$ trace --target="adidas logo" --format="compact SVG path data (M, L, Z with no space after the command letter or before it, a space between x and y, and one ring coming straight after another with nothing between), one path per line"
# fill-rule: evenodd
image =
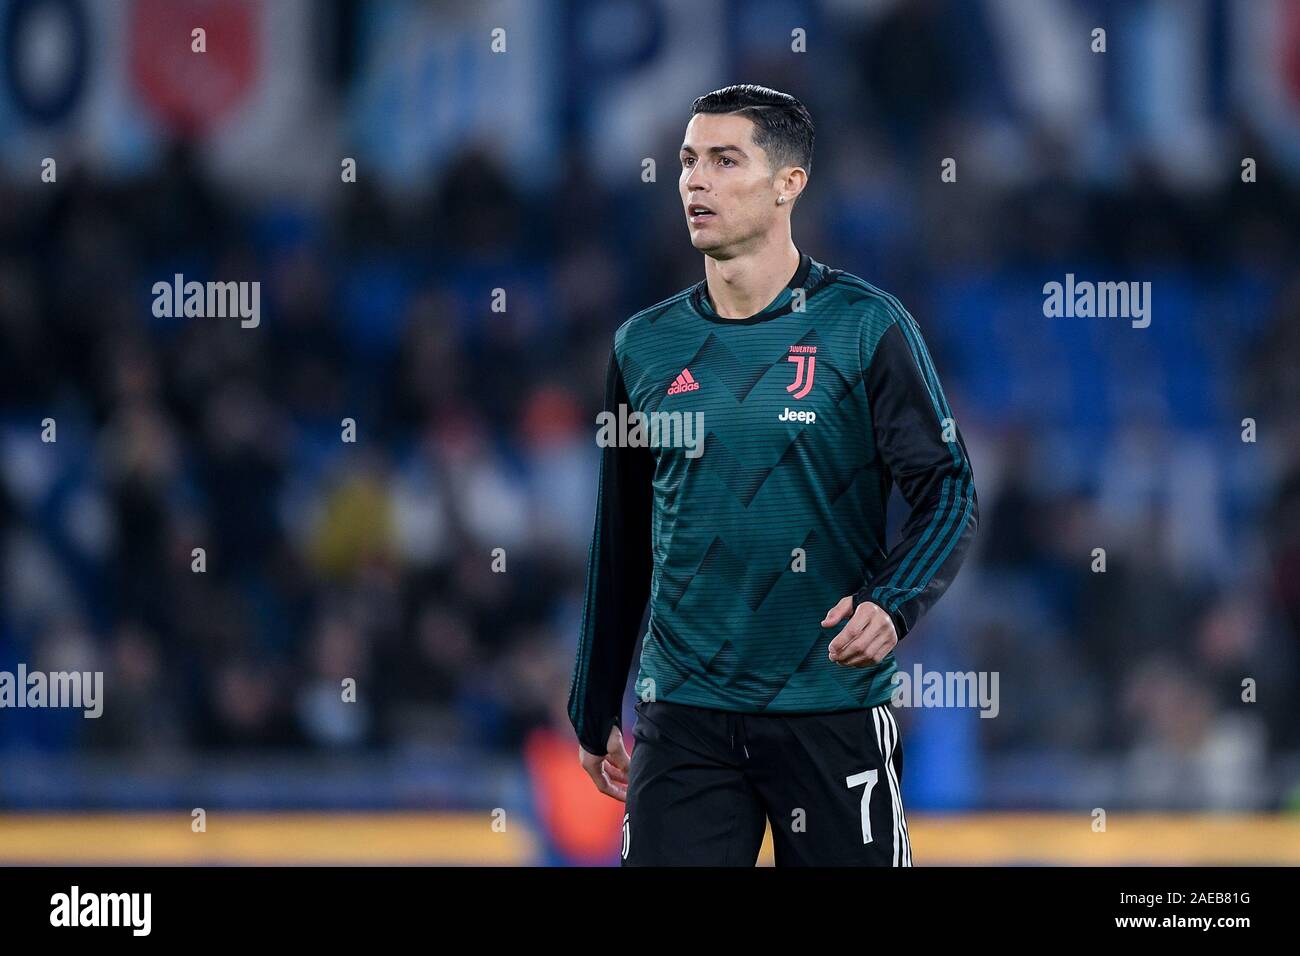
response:
M696 381L687 367L680 373L669 387L667 391L667 395L674 395L697 390L701 387L697 379Z

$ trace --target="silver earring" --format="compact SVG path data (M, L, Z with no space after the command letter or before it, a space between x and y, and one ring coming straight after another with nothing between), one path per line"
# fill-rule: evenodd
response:
M783 204L786 200L787 199L783 196L782 196L778 198L778 202L779 204Z

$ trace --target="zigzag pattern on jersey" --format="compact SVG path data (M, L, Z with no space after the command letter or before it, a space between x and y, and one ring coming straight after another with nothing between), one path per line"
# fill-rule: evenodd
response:
M656 652L654 644L647 642L644 647L641 666L643 670L649 668L655 673L656 686L654 690L656 697L672 694L690 679L691 674L683 669L678 662L680 658ZM705 670L708 663L696 657L689 645L680 648L680 654L695 658L701 670ZM638 689L639 694L643 689Z
M678 662L679 658L658 652L656 642L648 642L642 658L643 667L649 666L655 672L657 685L654 689L656 696L669 696L691 681L706 675L711 679L709 690L716 695L731 696L734 703L746 706L766 707L784 685L784 680L775 685L746 671L745 659L729 640L723 640L710 659L704 660L688 646L674 645L674 652L692 660L698 669L695 673L684 670ZM659 633L656 641L667 642L667 634Z
M659 592L667 597L671 606L675 611L690 584L698 578L709 576L719 577L726 582L727 587L739 593L751 611L757 611L770 594L783 574L790 570L790 564L784 563L775 569L765 570L752 567L719 537L715 536L696 568L691 572L675 574L666 569L661 570L659 576ZM799 546L804 549L809 567L818 567L818 536L815 530L809 532Z
M764 678L747 666L745 659L730 641L724 640L713 657L706 663L706 673L721 680L716 680L713 686L716 691L728 691L734 693L737 699L760 709L766 708L789 680L774 681Z
M795 677L814 669L825 669L844 696L845 703L861 707L877 696L883 687L890 685L894 668L880 666L871 680L864 683L862 679L863 671L858 668L848 668L837 665L827 668L826 648L828 643L838 632L838 628L828 632L814 633L799 664L770 694L761 706L766 707L783 691Z
M834 665L826 669L828 643L839 631L839 627L813 636L806 652L798 667L794 669L768 701L769 703L797 676L813 669L825 669L843 695L846 703L862 706L880 692L883 686L891 684L893 669L881 666L870 681L862 682L863 669Z
M706 366L711 376L721 379L739 403L743 403L761 379L779 361L784 361L784 356L777 360L764 363L744 363L714 333L710 333L687 365Z
M779 679L765 680L746 670L744 660L729 641L724 641L706 667L706 673L723 678L722 688L735 692L740 700L761 710L766 709L789 685L799 675L815 667L822 667L832 674L836 688L842 693L844 705L862 706L890 682L890 675L883 672L893 668L882 668L868 681L862 682L863 669L843 667L829 663L825 654L829 636L817 628L806 654L798 666Z
M743 507L748 508L770 476L779 470L805 458L808 446L816 442L805 426L788 445L778 461L770 466L747 466L712 432L707 433L700 461L702 466L715 473ZM871 466L869 462L851 467L843 468L826 484L826 493L832 505L851 487L861 472ZM842 459L836 459L835 464L839 464Z

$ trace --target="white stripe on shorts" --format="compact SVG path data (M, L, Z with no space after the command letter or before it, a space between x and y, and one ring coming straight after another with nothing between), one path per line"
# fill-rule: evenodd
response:
M912 857L910 839L901 794L901 783L896 774L896 770L891 760L887 765L891 783L891 788L896 794L896 804L903 837L903 866L912 866ZM883 708L885 714L893 729L893 741L901 740L901 734L890 706L886 704ZM893 754L893 745L891 745L891 758Z
M891 819L893 831L893 866L911 866L910 842L903 812L899 782L895 773L892 759L896 742L899 736L898 728L888 704L883 704L872 708L872 715L875 726L879 750L882 756L891 800Z

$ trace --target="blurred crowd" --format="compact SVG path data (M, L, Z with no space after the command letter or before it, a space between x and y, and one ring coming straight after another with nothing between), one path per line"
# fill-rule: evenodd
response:
M103 718L0 712L0 751L145 753L277 751L351 752L430 747L519 755L530 729L562 731L594 505L595 419L612 332L628 316L702 278L676 198L676 128L655 131L658 181L611 188L581 174L584 151L566 154L574 188L538 194L523 190L487 150L467 145L422 199L388 195L361 176L323 205L255 199L208 176L194 144L178 140L161 165L127 181L105 181L91 168L61 169L57 185L0 183L0 665L106 671ZM889 56L913 24L886 21L860 40L870 55L833 95L798 88L822 126L810 189L793 222L800 249L896 293L920 323L970 447L983 513L976 551L947 597L898 650L901 665L1000 673L1000 716L993 720L901 712L920 805L1063 803L1060 780L1098 784L1096 767L1119 768L1110 789L1136 805L1277 806L1300 784L1300 229L1295 175L1243 126L1228 154L1253 155L1273 174L1244 185L1233 162L1213 187L1188 191L1139 154L1107 182L1081 177L1049 130L1029 129L1008 146L971 119L918 26L905 63ZM1041 286L1072 272L1084 279L1153 282L1153 323L1044 317ZM151 287L179 272L188 279L261 282L262 322L153 317ZM941 183L936 156L962 156L957 183ZM346 679L356 680L356 703L339 703ZM998 177L1008 160L1027 174Z

